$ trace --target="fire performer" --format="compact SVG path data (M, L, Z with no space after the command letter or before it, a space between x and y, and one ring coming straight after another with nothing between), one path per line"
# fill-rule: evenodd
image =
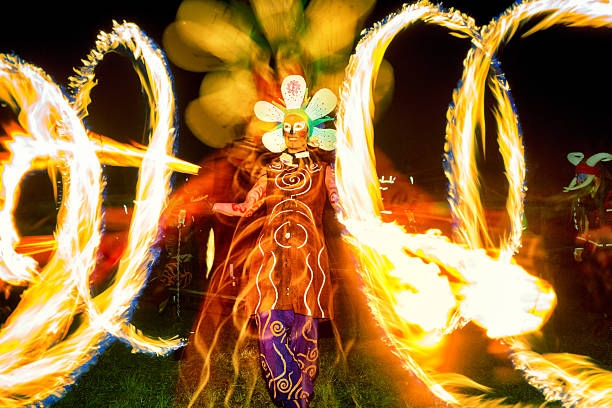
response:
M185 228L189 228L191 220L214 228L214 258L208 279L203 282L205 293L188 344L183 353L175 406L210 406L214 397L204 391L212 378L227 383L226 401L232 396L231 377L220 377L213 363L213 355L237 355L236 350L252 350L258 354L258 346L249 340L259 337L257 313L271 309L278 290L278 301L274 308L297 314L298 320L308 315L314 320L309 325L318 325L319 319L331 319L334 310L343 309L342 321L330 320L336 341L342 349L340 333L348 337L358 335L361 319L356 315L368 312L358 297L344 295L359 288L356 275L345 274L336 267L351 262L350 256L341 243L341 226L334 222L332 211L340 211L334 185L335 177L332 164L335 150L335 129L323 129L325 117L335 109L336 98L330 90L321 91L305 102L306 86L302 77L292 76L298 83L292 86L287 78L282 87L271 70L268 75L257 74L262 89L258 99L278 102L284 106L262 102L254 104L257 120L250 121L243 140L234 143L230 150L213 159L207 158L201 163L203 171L175 194L168 207L166 221L176 220L182 209L187 213ZM280 182L306 175L305 184L311 183L307 195L276 184L274 178L278 173ZM234 374L248 372L249 381L260 375L258 360L251 360L240 366L234 365ZM382 174L398 174L382 151L376 151ZM306 246L292 249L282 247L299 240L299 234L308 235ZM404 193L386 196L391 204L401 205L408 197ZM406 180L397 191L410 190L410 200L416 196L415 188ZM295 102L289 101L289 86L303 93ZM299 217L312 213L313 222L309 221L298 226ZM291 278L289 285L279 281L282 272ZM202 251L207 238L196 237ZM286 196L291 200L279 205L275 213L273 208ZM289 402L289 406L305 405L307 401ZM305 72L299 67L288 71L294 74ZM342 288L334 284L337 278L343 280ZM270 125L277 129L262 136ZM280 262L286 258L290 260L288 268ZM316 363L311 369L313 379L317 371ZM276 233L276 226L289 222ZM311 269L314 280L309 288ZM328 205L325 190L331 196ZM287 132L283 132L283 124L287 124ZM262 358L264 371L268 366Z
M281 92L286 106L281 106L264 101L257 102L254 108L255 114L261 121L277 123L277 127L263 136L262 141L265 147L276 155L259 171L257 180L242 203L216 203L209 209L213 212L230 216L249 217L265 203L266 217L245 271L246 279L237 299L255 319L258 329L260 357L265 379L272 397L284 407L307 407L318 368L318 320L330 318L331 282L322 225L322 216L327 195L334 209L340 211L333 167L318 156L316 148L332 152L335 144L335 130L323 128L323 124L333 119L327 116L337 104L336 96L328 89L320 89L309 101L304 77L292 74L282 81Z
M255 114L260 120L279 123L278 128L265 134L262 140L266 148L275 153L282 153L262 169L259 179L247 195L245 203L215 203L212 211L235 216L249 216L265 202L267 214L248 272L248 287L244 294L247 310L256 316L259 335L260 358L267 384L273 397L287 407L306 407L313 390L313 382L318 368L318 319L329 318L329 305L331 290L328 261L322 228L322 215L327 191L331 203L337 211L338 204L333 167L309 152L308 145L326 150L334 150L335 134L334 129L323 129L317 126L332 119L326 116L336 107L336 96L328 89L320 89L308 104L306 83L301 76L294 75L284 78L281 88L285 106L279 107L263 100L255 104Z

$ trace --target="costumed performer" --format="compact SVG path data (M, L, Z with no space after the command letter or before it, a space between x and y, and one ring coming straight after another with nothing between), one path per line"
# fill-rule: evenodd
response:
M336 213L340 210L333 166L317 158L308 146L333 151L335 144L335 130L319 126L332 119L327 116L336 107L337 97L328 89L320 89L309 101L305 79L297 74L284 78L281 88L285 106L263 101L256 102L254 109L256 115L261 121L278 123L276 129L263 135L262 142L269 151L280 154L261 170L256 183L247 194L244 203L214 203L212 212L233 216L248 217L265 204L266 218L247 269L247 283L239 296L243 301L248 312L255 316L258 329L260 356L266 382L272 397L284 407L308 407L318 367L318 320L330 318L331 282L322 225L322 215L327 196Z

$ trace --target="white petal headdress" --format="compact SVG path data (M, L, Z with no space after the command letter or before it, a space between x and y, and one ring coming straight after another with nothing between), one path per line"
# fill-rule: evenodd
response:
M328 151L334 149L336 138L334 129L323 129L316 126L332 119L327 116L337 105L337 98L331 90L324 88L316 92L310 101L306 98L308 90L304 78L299 75L289 75L282 81L281 90L285 107L279 106L266 101L258 101L254 106L254 114L261 120L267 122L276 122L279 127L272 131L264 134L262 141L265 147L272 152L282 152L286 147L281 125L286 115L293 114L305 114L308 119L309 137L308 144Z

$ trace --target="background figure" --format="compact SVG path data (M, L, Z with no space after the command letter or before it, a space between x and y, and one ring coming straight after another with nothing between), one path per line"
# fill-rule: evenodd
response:
M573 193L572 206L572 219L575 236L574 260L579 263L579 267L587 294L585 308L598 315L602 322L595 330L600 331L608 329L612 320L612 303L610 299L612 294L612 188L612 177L603 163L612 160L612 155L604 152L585 158L584 154L579 152L568 153L568 160L576 166L576 175L568 187L563 191Z
M245 145L237 144L218 150L201 161L199 174L189 179L172 194L161 221L162 238L159 243L161 255L147 290L155 302L160 305L168 299L171 288L177 288L176 277L177 254L180 258L185 277L181 279L180 288L189 288L198 291L205 291L209 283L208 278L226 256L236 223L234 219L227 217L211 217L196 210L197 203L210 197L230 201L244 196L244 189L241 185L242 174L239 169L250 151ZM180 228L181 246L177 246ZM184 218L182 226L180 218Z

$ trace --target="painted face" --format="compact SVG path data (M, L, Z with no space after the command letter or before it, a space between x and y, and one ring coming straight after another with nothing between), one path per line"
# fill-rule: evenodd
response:
M308 135L308 129L307 124L304 118L298 115L289 115L285 117L283 124L283 132L287 148L290 153L294 153L306 150Z
M601 178L595 175L590 183L582 188L581 190L586 191L588 191L593 195L597 192L601 184ZM583 173L576 173L576 184L578 185L586 181L589 176L589 174ZM583 190L586 189L588 190Z

